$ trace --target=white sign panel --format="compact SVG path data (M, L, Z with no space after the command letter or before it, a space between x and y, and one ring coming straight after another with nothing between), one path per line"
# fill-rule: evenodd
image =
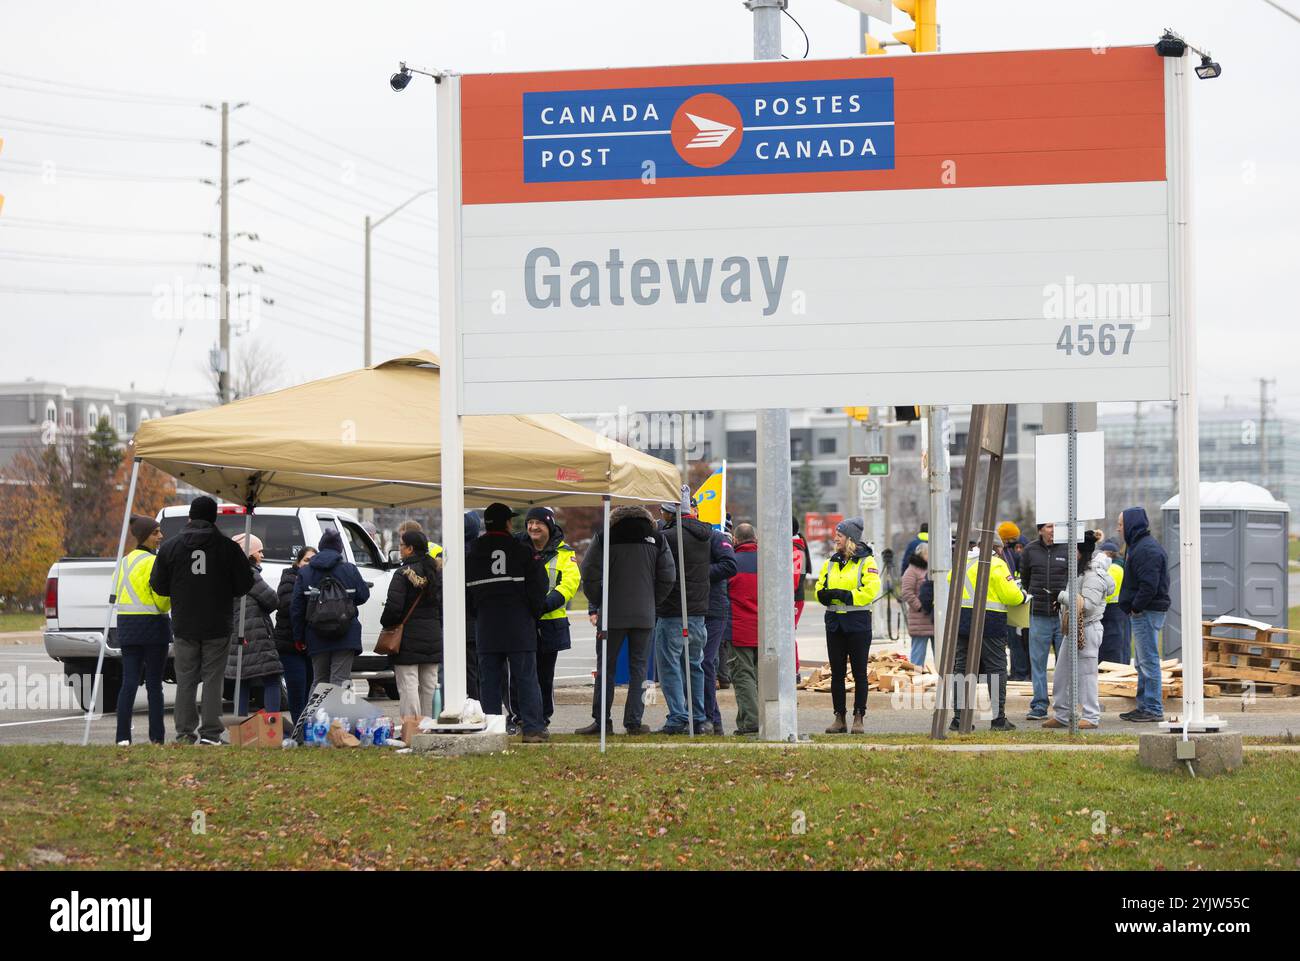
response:
M661 410L909 403L992 403L1167 399L1172 396L1170 183L1166 174L1165 66L1150 47L1052 51L473 76L460 79L460 214L455 325L463 413L632 409Z
M1035 523L1058 523L1063 531L1069 516L1068 479L1068 434L1040 434L1035 437ZM1081 521L1106 519L1104 431L1077 433L1077 502L1076 518Z

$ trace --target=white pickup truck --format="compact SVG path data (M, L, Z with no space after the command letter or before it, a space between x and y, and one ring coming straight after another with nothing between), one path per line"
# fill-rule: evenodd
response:
M397 564L385 557L354 515L332 509L267 507L255 510L250 529L264 544L263 579L275 590L285 568L302 545L316 545L326 529L341 533L346 559L356 565L372 591L369 601L360 607L363 653L354 661L354 677L383 687L391 698L397 695L387 657L373 654L380 627L380 617L392 573ZM111 587L112 559L63 557L51 567L46 586L44 643L48 656L64 664L65 677L81 699L84 685L73 680L94 675ZM114 623L110 628L104 663L102 703L111 711L121 686L121 664ZM243 532L246 518L243 506L220 504L216 526L229 537ZM177 534L188 522L188 506L165 507L157 516L165 539ZM174 683L174 666L169 651L165 679ZM88 701L90 685L85 683L84 696Z

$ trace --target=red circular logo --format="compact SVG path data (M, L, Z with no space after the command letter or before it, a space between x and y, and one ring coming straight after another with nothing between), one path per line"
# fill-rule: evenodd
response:
M743 122L739 111L731 101L720 95L702 92L687 99L675 112L671 125L671 140L679 155L689 164L703 168L715 167L731 159L739 148L743 133Z

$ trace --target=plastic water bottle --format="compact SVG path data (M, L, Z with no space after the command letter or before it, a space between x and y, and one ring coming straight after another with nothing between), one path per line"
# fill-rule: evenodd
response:
M317 746L325 746L327 742L327 734L330 724L330 718L324 708L319 708L315 716L314 722L311 726L313 735L312 742Z
M382 747L386 745L391 731L391 721L387 717L379 718L375 724L373 734L373 745Z
M372 722L366 718L359 718L354 727L353 733L358 739L361 746L369 746L372 742L371 740L373 731L372 726Z

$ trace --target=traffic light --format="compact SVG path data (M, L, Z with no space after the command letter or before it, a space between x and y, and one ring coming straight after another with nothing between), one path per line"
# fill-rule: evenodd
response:
M893 0L893 5L913 20L913 29L894 32L893 36L917 53L938 51L937 0Z
M862 422L869 420L870 412L870 407L865 406L855 407L846 407L842 408L847 415L855 420Z
M864 46L866 55L883 55L887 52L881 42L868 33L864 35Z
M917 405L894 406L895 422L913 422L920 419L920 407Z

